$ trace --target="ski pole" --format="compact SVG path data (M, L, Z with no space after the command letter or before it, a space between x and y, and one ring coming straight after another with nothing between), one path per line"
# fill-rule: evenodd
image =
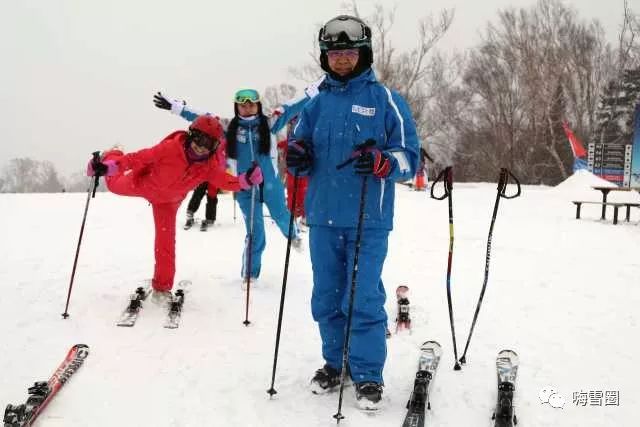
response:
M234 191L232 198L233 196L233 215L234 225L236 222L236 194Z
M337 413L333 416L336 420L338 424L344 417L341 413L344 385L346 377L346 373L348 360L348 353L350 345L350 340L352 319L356 288L356 283L358 268L358 261L361 243L362 229L364 214L365 199L367 188L367 178L365 175L363 178L360 201L359 213L355 245L354 264L351 281L345 339L343 345L342 364L338 408Z
M452 261L454 237L452 198L453 182L452 167L448 166L442 171L434 181L431 188L430 197L439 200L448 199L449 237L449 248L447 264L446 283L446 287L449 315L451 332L452 336L455 362L454 366L454 370L460 370L461 366L458 362L457 350L452 303L451 292L451 277ZM436 184L441 180L443 181L444 191L443 196L435 196L434 191Z
M248 319L249 309L250 287L252 264L252 249L254 229L255 201L255 194L256 186L252 184L251 193L250 218L249 233L247 245L247 252L246 259L247 259L245 271L246 287L246 306L245 319L243 323L246 327L251 323ZM253 165L257 164L254 160Z
M362 233L364 218L365 200L368 180L366 174L363 178L359 206L359 211L356 236L354 256L354 263L351 280L351 285L350 289L346 330L343 346L342 362L339 397L337 413L333 417L338 425L344 417L341 412L348 359L348 354L350 345L351 327L355 297L359 255L361 245ZM351 158L336 167L339 169L354 161L357 157L365 154L366 147L375 145L375 141L371 139L360 145L357 156Z
M64 313L62 315L63 319L67 319L69 315L68 311L70 300L77 264L80 249L87 216L90 200L95 197L96 191L99 184L99 177L97 174L91 182L87 191L87 197L79 236L70 280ZM100 151L92 152L92 161L94 164L100 162Z
M294 226L294 222L296 202L296 197L299 179L297 168L294 177L292 204L293 209L291 210L289 223L287 244L284 269L282 286L280 304L278 319L274 356L271 385L270 389L266 391L271 397L278 392L274 388L279 347L284 306L289 263L292 237Z
M252 186L251 196L253 200L251 200L249 233L247 241L246 250L245 279L246 281L246 292L245 319L243 323L246 327L251 323L248 319L249 309L250 291L250 287L252 263L252 257L253 229L253 225L255 206L255 186Z
M460 359L460 363L466 364L466 355L475 326L488 282L490 260L492 240L492 235L498 209L500 198L511 199L518 197L521 193L521 188L519 180L506 168L501 168L498 181L497 192L489 230L487 244L485 263L484 279L472 322L468 337L462 357ZM506 195L506 187L510 177L513 179L517 186L517 190L516 194L509 196Z

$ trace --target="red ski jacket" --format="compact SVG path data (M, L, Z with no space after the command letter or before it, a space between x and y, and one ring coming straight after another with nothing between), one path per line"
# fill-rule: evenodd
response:
M225 172L224 155L213 155L205 162L199 162L189 163L184 148L187 131L176 131L168 136L155 146L124 155L118 159L118 165L121 172L133 174L132 181L136 191L152 203L167 203L180 202L186 197L187 193L206 180L210 187L217 187L225 190L237 192L241 190L238 178ZM218 150L225 149L222 142Z

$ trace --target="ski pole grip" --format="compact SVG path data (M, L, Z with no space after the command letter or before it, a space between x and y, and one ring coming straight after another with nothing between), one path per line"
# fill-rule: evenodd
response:
M336 166L336 169L339 170L343 168L354 161L365 153L367 148L375 146L376 142L374 139L370 138L362 143L357 145L355 150L350 157Z
M499 188L500 196L506 199L513 199L521 195L521 185L519 180L512 173L512 172L505 168L501 168L499 184ZM516 193L512 195L506 195L506 187L509 181L509 177L511 177L515 183L517 187ZM502 186L500 186L500 182L502 182Z
M92 161L94 165L100 162L100 151L96 151L92 153ZM99 184L99 177L97 174L94 179L94 184L92 194L92 198L95 198L97 188Z
M430 193L430 197L437 200L444 200L449 196L452 185L452 182L447 183L448 180L452 180L450 171L451 167L449 166L442 170L438 175L434 181L432 185ZM439 181L443 181L444 192L442 196L437 196L433 193Z

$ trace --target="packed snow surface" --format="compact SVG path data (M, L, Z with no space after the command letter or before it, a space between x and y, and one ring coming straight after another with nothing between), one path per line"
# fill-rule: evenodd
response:
M249 326L244 326L245 298L239 278L244 229L239 209L235 215L231 195L221 195L216 226L206 232L181 230L186 202L178 216L176 280L191 279L180 329L163 329L164 309L147 302L135 328L119 328L114 325L134 288L153 273L153 229L151 209L145 201L102 193L91 199L67 321L62 316L87 194L1 194L0 298L0 404L24 402L27 387L37 380L46 380L73 343L88 343L92 354L43 413L36 426L260 426L333 426L338 394L315 396L308 391L309 379L322 364L319 334L310 312L312 278L307 241L303 253L292 252L275 388L278 392L271 400L266 392L270 385L286 243L273 223L266 221L268 242L259 283L250 291ZM342 426L401 426L412 385L420 343L436 339L443 347L443 359L433 384L428 426L489 426L496 397L495 355L503 348L515 349L521 360L515 403L520 426L636 426L640 394L638 378L640 283L640 210L633 209L631 223L600 221L600 207L584 206L580 221L570 200L601 200L601 194L589 187L601 183L592 175L579 173L555 188L524 186L521 198L500 201L493 237L486 294L463 369L453 372L454 359L446 296L446 269L449 239L447 202L429 199L428 194L397 186L395 223L383 276L388 295L387 308L391 330L396 313L394 290L400 284L409 286L413 332L389 338L383 409L372 416L356 409L351 385L345 389ZM451 283L458 350L462 354L484 276L488 229L496 197L496 184L454 184L453 201L455 239ZM540 392L551 385L556 391L555 406L564 399L563 409L541 403ZM620 193L615 199L638 201L636 193Z

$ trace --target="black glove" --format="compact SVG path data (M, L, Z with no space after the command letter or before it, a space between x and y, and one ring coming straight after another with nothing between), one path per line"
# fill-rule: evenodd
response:
M308 172L312 165L313 161L313 155L312 148L303 140L293 140L288 144L286 158L286 163L288 168L295 169L299 172Z
M96 177L97 175L98 177L106 175L108 170L108 166L102 162L98 162L92 161L92 167Z
M172 104L160 93L162 92L158 92L153 96L153 101L156 107L161 108L159 109L171 110Z
M357 175L373 175L384 180L389 175L391 168L391 164L387 154L375 148L362 152L357 158L354 163L354 168Z

